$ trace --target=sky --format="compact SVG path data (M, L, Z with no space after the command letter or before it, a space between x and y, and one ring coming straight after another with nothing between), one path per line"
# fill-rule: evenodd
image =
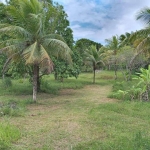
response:
M70 21L70 26L73 31L74 39L75 41L82 38L86 38L94 41L100 43L104 44L105 39L109 39L110 38L114 35L120 35L125 33L126 32L136 31L145 27L145 25L142 21L138 20L137 22L136 17L137 13L143 8L146 7L150 7L150 0L52 0L64 6L64 9L68 16L68 20ZM4 1L5 0L0 0L0 1Z
M114 35L120 35L125 33L126 32L136 31L145 27L145 25L142 21L138 20L137 22L136 17L137 13L143 8L148 7L150 7L150 0L54 0L56 1L64 6L65 11L68 15L68 19L70 22L70 27L71 27L73 31L74 39L77 40L81 38L87 38L96 42L98 42L104 44L105 39L109 39L110 38Z

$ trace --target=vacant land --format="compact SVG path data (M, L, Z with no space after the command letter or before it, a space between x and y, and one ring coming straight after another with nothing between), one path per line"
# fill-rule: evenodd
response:
M136 149L143 150L150 149L150 104L148 103L126 101L126 102L108 98L109 93L111 92L112 84L114 80L112 75L106 75L104 71L97 74L97 82L95 85L91 84L92 80L92 74L82 74L78 80L70 78L63 83L57 82L51 77L45 77L45 80L50 82L49 88L54 92L52 94L40 93L38 96L38 104L27 104L27 110L22 116L14 117L4 116L0 117L0 122L8 122L18 128L21 133L21 137L16 141L12 143L11 148L13 150L111 150L132 150ZM33 97L30 93L31 87L25 80L23 85L19 80L12 83L16 83L16 86L1 92L0 101L10 100L21 101L29 101ZM23 87L18 89L18 95L14 94L17 87Z

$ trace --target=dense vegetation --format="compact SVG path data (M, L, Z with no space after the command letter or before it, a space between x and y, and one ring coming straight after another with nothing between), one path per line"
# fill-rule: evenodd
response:
M110 39L106 39L106 45L83 38L76 41L73 40L73 32L69 25L70 25L67 15L62 6L50 0L11 0L4 4L0 3L0 105L0 150L10 149L14 150L25 149L37 149L41 150L58 149L89 150L125 150L129 149L134 150L145 150L150 149L149 117L150 109L150 105L149 101L150 97L150 55L149 32L150 12L149 8L144 9L138 13L137 18L142 20L146 23L147 27L138 31L114 36Z

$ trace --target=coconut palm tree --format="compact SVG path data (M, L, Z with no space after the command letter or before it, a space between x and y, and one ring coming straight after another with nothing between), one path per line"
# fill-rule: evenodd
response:
M105 40L107 44L106 43L106 48L109 50L113 51L114 60L114 64L115 76L115 81L117 78L117 61L116 57L117 53L120 49L120 45L121 47L119 40L120 39L116 36L111 37L113 38L107 39Z
M119 37L120 45L125 46L125 45L128 46L132 45L132 43L130 39L130 37L132 33L133 32L130 33L126 32L125 34L121 34Z
M133 42L136 44L134 44L136 47L136 53L135 55L130 62L131 65L131 67L134 60L139 54L146 53L146 54L149 59L150 53L149 49L150 51L150 8L145 8L143 9L139 12L138 13L136 17L137 20L141 20L146 24L146 28L140 30L132 34L131 39L135 41Z
M36 101L37 89L37 83L40 69L44 70L44 72L50 73L53 69L53 63L51 59L51 56L55 56L57 57L61 56L62 58L71 62L71 51L61 36L53 34L48 34L47 24L51 22L47 19L48 9L46 11L43 6L43 3L38 1L39 0L18 0L17 6L17 10L14 6L8 6L7 11L8 14L10 18L11 21L12 19L12 24L0 24L0 33L4 33L8 35L10 38L1 42L0 43L0 51L4 52L8 57L7 61L4 67L8 65L11 61L15 61L21 58L25 60L25 64L27 65L31 65L33 68L33 99L35 103Z
M101 51L97 50L96 46L93 45L91 46L87 49L85 51L85 61L90 63L92 65L93 71L93 75L94 73L93 78L93 83L95 83L95 72L98 64L102 63L103 65L104 63L102 60L102 58Z

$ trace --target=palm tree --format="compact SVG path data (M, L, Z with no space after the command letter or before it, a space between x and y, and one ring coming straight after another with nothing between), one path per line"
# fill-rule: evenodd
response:
M132 65L132 64L135 58L139 55L143 53L147 53L146 54L148 57L149 58L150 53L149 49L150 51L150 8L145 8L143 9L139 12L138 13L136 19L139 20L139 19L141 20L147 25L146 28L140 30L132 34L131 39L134 40L134 41L136 48L137 51L135 55L130 62L131 67Z
M112 62L112 55L115 53L111 50L109 50L104 46L100 48L100 51L104 51L102 52L103 62L104 62L106 67L107 67L107 70L110 70Z
M107 39L105 40L107 44L106 47L107 49L113 51L114 60L114 64L115 76L115 81L117 78L117 61L116 57L117 53L120 49L120 45L119 38L117 36L113 36L111 39Z
M102 60L102 58L101 51L97 50L96 46L93 45L91 46L87 49L85 51L85 61L89 62L92 66L93 70L93 75L94 73L93 78L93 83L95 83L95 72L98 64L102 63L103 64L104 64Z
M128 46L132 45L132 43L130 39L130 37L132 33L133 32L130 33L126 32L125 34L121 34L119 37L120 45L125 46L125 45Z
M36 101L37 89L37 83L39 75L39 70L43 68L44 68L44 72L50 73L53 69L53 63L51 59L51 56L55 56L57 57L61 56L62 58L71 62L71 50L63 40L63 38L58 35L52 34L48 34L47 24L51 22L47 19L48 10L44 10L43 3L38 1L39 0L18 0L17 4L18 8L17 9L13 6L8 6L7 12L14 25L10 24L0 24L0 32L9 35L10 38L0 43L0 51L1 51L7 54L8 58L8 59L4 67L6 66L12 61L22 58L25 60L25 64L27 65L31 65L33 68L33 99L35 103Z

